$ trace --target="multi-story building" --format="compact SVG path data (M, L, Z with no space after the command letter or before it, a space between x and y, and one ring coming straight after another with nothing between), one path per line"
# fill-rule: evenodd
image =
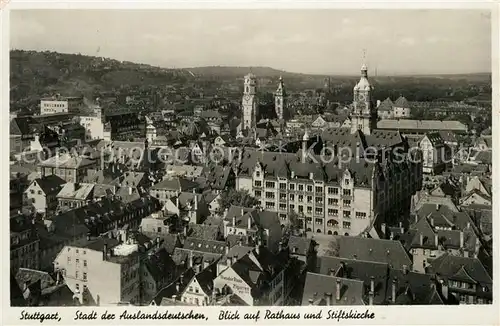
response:
M38 164L38 169L42 177L52 175L58 176L67 182L73 182L78 183L83 182L83 180L87 175L87 171L96 167L97 165L97 161L81 156L77 156L70 154L58 154L48 159L43 161Z
M49 175L44 177L35 179L24 192L23 202L24 206L30 206L40 213L54 212L58 205L57 195L65 183L65 180L56 175Z
M412 195L421 188L422 178L422 170L419 149L409 149L407 141L398 131L386 131L374 129L376 122L376 113L371 97L372 88L367 76L367 68L363 65L361 78L354 90L354 103L351 115L351 129L341 128L327 128L320 134L324 145L323 155L315 155L309 152L308 145L309 137L308 132L304 135L302 149L297 153L263 152L245 148L235 169L237 177L235 188L248 191L261 201L261 206L267 210L277 212L284 225L291 211L298 213L306 231L318 233L356 235L368 231L374 224L398 222L408 214Z
M20 214L16 214L15 216L11 216L10 221L10 265L11 271L17 271L18 268L38 269L40 265L39 256L39 238L33 224L29 218Z
M83 103L83 97L63 97L58 94L56 96L48 98L42 98L40 102L40 114L43 115L58 113L73 113L78 111L80 107Z
M81 242L63 248L59 253L54 261L54 268L62 273L67 285L80 300L83 304L93 303L99 306L112 306L121 303L140 303L140 260L139 247L135 240L123 232L118 239L113 238L101 237L94 239L88 238Z
M451 152L448 146L445 145L444 141L441 137L439 133L435 132L431 132L426 134L419 142L419 146L422 153L422 163L423 173L432 174L438 174L445 170L447 164L451 163Z

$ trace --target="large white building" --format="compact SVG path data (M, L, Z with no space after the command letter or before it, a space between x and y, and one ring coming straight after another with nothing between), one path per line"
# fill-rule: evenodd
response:
M40 102L40 114L43 115L59 113L76 113L81 105L83 104L83 97L62 97L57 95L49 98L42 98Z
M302 149L297 153L264 152L253 149L244 149L241 161L236 167L236 188L242 190L247 190L260 200L264 209L278 212L283 225L287 222L289 215L292 211L298 213L306 231L317 233L355 235L371 231L373 227L385 223L398 223L408 214L412 195L421 188L422 178L422 169L419 149L408 150L407 140L397 131L375 130L377 112L372 100L372 87L368 79L366 66L362 67L360 80L354 88L354 101L351 116L352 125L350 129L340 128L326 128L317 139L337 155L336 160L328 162L317 155L307 154L309 141L308 132L304 134ZM350 149L352 155L346 161L344 149ZM338 156L342 156L343 162L339 162Z

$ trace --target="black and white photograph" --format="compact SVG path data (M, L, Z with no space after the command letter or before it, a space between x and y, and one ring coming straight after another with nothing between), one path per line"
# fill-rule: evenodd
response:
M42 307L77 307L82 319L92 319L88 311L120 307L125 319L145 319L150 308L197 313L205 306L216 306L219 320L237 319L235 309L224 312L221 307L263 306L260 317L297 319L298 310L286 306L321 306L326 309L342 307L362 312L377 306L493 305L493 115L492 55L492 12L487 9L160 9L11 9L9 13L8 88L10 198L10 307L24 307L22 319L37 319L28 313ZM284 310L265 310L272 305Z

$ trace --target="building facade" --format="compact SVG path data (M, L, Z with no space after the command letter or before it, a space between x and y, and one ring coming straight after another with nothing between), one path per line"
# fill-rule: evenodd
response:
M242 103L243 118L242 125L242 129L245 130L255 128L257 122L258 110L258 106L257 85L256 76L250 73L244 77L244 89Z

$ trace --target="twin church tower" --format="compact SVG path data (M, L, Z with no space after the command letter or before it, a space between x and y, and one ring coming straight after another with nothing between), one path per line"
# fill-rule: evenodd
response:
M373 87L368 79L368 71L367 66L363 64L361 71L361 76L359 81L354 87L353 101L350 114L351 124L351 134L360 131L366 135L370 135L372 130L376 128L377 118L376 105L373 103L372 94ZM242 126L242 130L251 130L255 128L259 117L259 107L256 76L250 72L244 78L244 86L242 104L243 117ZM285 100L286 96L283 79L280 77L277 89L274 95L274 106L277 119L283 123L288 116Z
M257 121L259 114L259 104L257 90L257 85L256 76L250 72L244 78L244 87L242 103L243 118L242 125L242 129L245 130L256 128ZM275 102L274 104L276 116L277 119L282 121L286 118L285 105L285 97L286 95L283 80L280 76L278 87L274 95Z

